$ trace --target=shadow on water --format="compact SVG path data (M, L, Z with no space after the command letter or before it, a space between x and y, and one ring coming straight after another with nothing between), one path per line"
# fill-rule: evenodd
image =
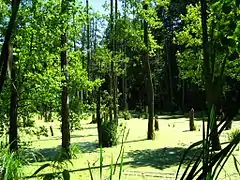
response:
M130 143L141 142L147 140L146 138L143 139L131 140L124 142L124 144Z
M152 149L139 150L135 150L130 152L125 155L129 158L132 158L133 162L129 165L133 167L133 168L138 167L150 166L161 170L168 168L172 166L178 166L183 154L183 152L187 149L180 147L167 147L163 148L157 149L152 150ZM200 149L195 148L197 149L193 149L188 153L187 157L187 161L188 160L193 157L197 157L195 156L200 153Z
M28 157L30 158L30 162L39 162L52 161L57 160L60 150L61 146L59 144L59 146L51 148L46 148L30 150L34 152L29 155L30 156L34 156L34 158L32 157ZM80 151L79 153L85 153L96 152L98 147L98 143L96 142L75 142L77 143L72 143L72 146L77 146Z
M166 120L177 119L181 118L185 118L185 116L183 115L168 115L166 116L165 114L164 116L160 116L160 118L158 115L158 119Z
M60 140L62 139L62 136L57 136L53 137L44 139L35 140L41 142L45 141ZM92 134L84 135L78 135L74 134L76 135L71 135L71 139L76 138L90 137L97 136L97 133L96 135Z

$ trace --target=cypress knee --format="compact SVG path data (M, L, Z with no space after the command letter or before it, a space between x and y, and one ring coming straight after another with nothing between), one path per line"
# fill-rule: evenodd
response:
M195 125L194 124L194 109L192 108L189 113L189 123L190 131L195 131L196 129Z

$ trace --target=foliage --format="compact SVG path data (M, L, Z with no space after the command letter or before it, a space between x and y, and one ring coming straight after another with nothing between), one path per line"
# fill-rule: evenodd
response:
M209 3L210 9L208 21L208 31L210 38L210 57L212 60L211 70L215 78L220 77L220 70L225 58L227 58L226 69L224 73L225 76L229 76L235 79L238 79L239 59L237 47L238 45L237 40L239 37L239 33L235 33L238 31L238 21L236 18L240 12L236 7L234 1L229 2L222 0L220 0L213 3ZM202 74L203 70L203 64L202 47L201 49L202 39L201 19L200 12L200 4L193 5L191 4L187 6L187 11L186 15L181 15L181 20L184 24L184 28L179 32L175 32L175 43L185 47L180 49L177 53L178 63L180 70L180 77L183 79L190 79L201 87L203 88L203 78ZM223 13L227 10L227 13Z
M70 172L68 171L69 165L72 165L73 167L72 161L68 159L67 160L63 157L67 155L62 154L66 152L61 148L57 150L59 151L58 152L55 158L54 157L55 160L49 163L46 163L44 164L35 171L31 177L35 177L36 176L45 169L49 167L52 173L44 174L43 179L43 180L47 179L48 180L61 179L66 180L70 180ZM71 156L76 158L76 154L79 153L79 147L75 145L76 146L72 146L70 150Z
M121 149L120 150L114 167L113 160L113 156L111 156L110 172L109 179L113 179L114 174L115 176L116 170L118 163L119 157L120 159L120 166L118 178L120 180L122 176L122 172L124 156L124 143L125 143L127 139L129 134L129 129L125 135L126 130L126 126L123 130L121 145ZM99 167L100 175L99 179L102 180L103 178L102 170L103 168L103 149L101 144L100 149L100 153L99 151L100 159L100 165ZM90 163L88 162L89 171L91 179L92 180L94 180L92 170L90 166Z
M120 116L121 116L126 120L130 120L132 118L131 113L127 110L125 111L123 111Z
M179 171L182 166L186 156L190 150L197 147L201 147L201 151L194 157L189 161L181 177L181 179L213 179L217 179L225 164L236 148L240 141L240 135L239 131L234 131L231 135L231 139L230 137L229 141L223 149L218 152L214 152L211 147L211 142L210 142L212 134L214 133L207 131L206 133L203 125L203 140L195 143L190 146L189 147L184 153L180 163L179 166L177 173L176 178L177 179ZM228 121L223 121L215 128L219 129L218 131L219 135L226 127L228 123ZM215 119L211 118L211 122L210 123ZM214 108L212 108L212 111L214 111ZM204 125L204 121L203 119L203 123ZM202 159L202 164L201 162Z
M0 167L2 172L1 173L1 179L6 180L18 180L23 178L24 174L23 170L23 166L29 163L29 159L30 155L35 155L30 153L31 152L30 150L27 154L26 151L27 150L22 149L22 148L15 152L10 152L9 147L10 146L6 146L6 147L1 149L0 154Z
M118 125L113 121L112 121L107 120L103 121L102 126L102 137L104 137L102 141L102 147L111 147L117 145L118 141L118 136L117 131L118 133Z

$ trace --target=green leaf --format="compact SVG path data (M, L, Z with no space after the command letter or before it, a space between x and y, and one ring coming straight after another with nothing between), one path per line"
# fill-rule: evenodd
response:
M193 149L195 147L196 147L202 144L202 140L197 142L196 142L189 146L184 152L180 161L180 162L176 175L175 179L179 178L178 177L179 171L180 173L181 166L182 166L185 159L185 158L192 148Z
M211 108L210 115L210 129L212 130L214 127L214 122L216 121L215 116L215 105L213 104Z
M91 179L92 180L94 180L92 171L89 160L88 162L88 167Z
M70 174L68 170L64 170L62 173L63 177L64 180L70 180Z
M119 180L121 179L122 171L123 167L124 153L124 147L123 149L121 159L120 167L119 176Z
M110 180L112 180L113 176L113 156L111 156L111 160L110 171Z
M234 155L232 155L234 160L234 164L237 171L240 177L240 172L238 166L239 162L238 161Z
M32 176L34 176L44 169L52 165L49 163L47 163L41 166L41 167L36 170Z
M102 180L102 176L103 164L103 154L102 145L100 145L100 180Z

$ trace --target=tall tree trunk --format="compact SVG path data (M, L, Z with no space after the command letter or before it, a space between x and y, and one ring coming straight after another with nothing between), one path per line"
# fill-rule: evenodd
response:
M16 84L16 69L14 61L16 60L16 59L15 55L14 58L12 61L11 78L11 94L10 111L10 120L9 133L9 137L10 151L12 152L17 150L18 148L18 140L17 123L17 108L18 94ZM11 47L10 53L13 53L13 51Z
M171 111L173 109L172 105L173 107L173 90L172 75L172 69L170 60L169 55L169 46L170 48L169 44L168 39L165 46L166 59L167 61L168 71L169 87L170 91L169 94L170 92L169 97L169 104L171 108L170 107Z
M128 91L127 76L127 72L126 63L124 63L124 70L125 68L124 72L123 83L124 84L123 88L123 92L124 98L123 96L124 102L124 111L127 111L128 109L128 100L127 102L128 98Z
M182 104L181 102L182 111L184 114L185 108L185 80L182 80Z
M113 49L114 44L113 41L113 0L110 0L110 45L112 51ZM114 68L114 63L115 62L111 61L110 66L109 87L109 95L110 95L112 99L113 97L113 90ZM111 122L113 118L113 116L112 118L113 106L113 100L110 101L109 114L109 118Z
M122 88L123 94L123 106L124 111L127 111L128 109L127 95L128 91L127 93L128 88L127 79L127 65L124 61L123 67L124 65L124 73L122 81L123 87L122 86L123 90ZM125 58L126 58L127 54L126 40L124 38L123 46L123 50ZM126 1L123 3L125 3L124 6L125 6L124 13L124 19L126 22Z
M148 51L148 24L145 19L144 22L144 39L145 49L143 53L143 60L144 70L146 74L146 80L145 78L146 83L146 87L148 99L148 128L147 139L153 139L155 138L153 124L154 126L154 91L152 79L150 64L149 60ZM148 6L145 0L144 3L143 7L146 11L148 8Z
M91 61L91 55L90 42L91 44L90 39L90 24L91 24L89 16L89 2L90 1L86 0L87 14L87 68L88 76L88 80L90 80L90 75L91 63L90 65ZM89 104L91 104L91 94L90 90L87 94L88 105Z
M70 131L69 112L69 97L68 86L67 84L69 80L67 69L67 52L66 50L62 50L61 53L61 69L65 77L64 81L63 79L62 91L62 95L61 99L62 103L61 111L62 123L61 132L62 130L62 147L64 151L64 155L63 158L69 159L71 158L70 153ZM61 48L63 48L66 46L67 42L67 31L66 29L62 29L61 40ZM62 3L62 14L68 13L67 12L68 3L67 0L63 0Z
M96 99L97 100L96 107L96 116L97 124L98 134L99 148L102 144L102 125L101 110L101 88L100 86L97 90Z
M203 51L204 67L205 87L206 95L208 110L208 127L210 128L209 123L210 125L210 115L212 107L216 107L216 102L219 97L215 94L217 92L214 92L214 85L212 81L213 80L213 76L210 70L211 70L210 65L210 61L209 44L208 40L207 23L207 3L205 0L201 0L201 18L202 22L203 40ZM210 131L213 131L213 135L211 138L212 146L213 150L220 150L221 148L221 146L217 130L215 127L216 127L216 119L215 110L213 115L214 119L212 130L211 128Z
M117 78L114 68L115 65L113 63L113 73L112 71L113 77L113 109L114 119L117 124L118 124L118 116L117 99ZM119 0L115 0L115 21L114 38L114 43L113 47L114 55L116 55L117 49L117 22L118 14L117 16L118 10L118 3L117 1Z
M20 3L22 1L18 0L12 0L12 12L5 36L4 42L2 48L0 58L0 67L1 71L0 82L0 92L1 92L3 87L7 71L7 65L9 57L9 46L11 38L16 22L17 14L19 9Z
M83 27L83 29L81 41L82 47L81 45L81 50L82 52L85 51L85 27ZM86 101L85 94L86 94L84 90L82 89L80 93L81 101L81 103L85 103ZM83 54L82 61L82 68L85 69L85 57Z

